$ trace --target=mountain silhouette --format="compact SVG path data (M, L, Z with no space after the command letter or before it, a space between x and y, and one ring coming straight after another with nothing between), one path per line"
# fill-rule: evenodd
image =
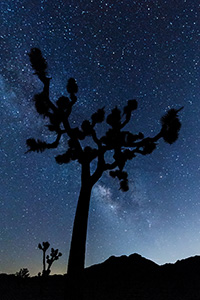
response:
M14 299L29 299L64 300L72 299L95 300L116 300L120 299L124 300L128 299L137 300L200 300L200 256L196 256L181 260L173 264L159 265L150 260L145 258L136 253L129 256L116 257L112 256L102 263L88 267L84 270L82 274L75 278L73 278L68 275L54 275L47 278L35 277L22 279L12 275L0 274L0 281L2 300L13 299L10 295L15 295Z
M107 291L113 295L113 299L168 299L195 300L200 299L200 257L198 256L192 257L178 261L174 264L167 264L160 266L153 262L137 254L133 254L128 257L127 256L115 257L111 257L103 263L86 269L85 272L86 273L85 280L94 286L96 282L95 292L96 294L99 287L99 293L102 285ZM107 298L104 295L104 299L109 299L109 294Z

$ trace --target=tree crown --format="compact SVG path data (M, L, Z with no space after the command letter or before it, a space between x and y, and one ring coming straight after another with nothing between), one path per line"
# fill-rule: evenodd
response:
M177 109L171 109L161 118L161 129L159 133L153 137L144 137L143 133L132 134L131 132L124 130L125 125L129 123L133 111L137 110L138 104L135 99L128 100L122 111L116 106L106 118L106 122L110 127L103 136L98 138L95 128L96 124L105 121L105 107L102 107L92 114L89 120L84 120L79 127L72 128L69 121L69 117L72 113L72 109L77 100L78 85L73 77L69 79L66 87L70 97L62 96L54 103L49 99L49 92L50 78L47 77L47 63L39 49L33 47L29 54L31 65L39 79L43 82L44 87L42 92L34 96L35 107L38 113L49 120L48 130L56 134L56 140L52 143L47 143L43 141L32 138L28 139L26 143L29 148L27 152L31 151L42 152L47 149L57 148L63 134L68 134L68 148L65 153L60 154L55 157L57 163L61 164L65 164L70 162L76 160L82 165L87 164L96 159L97 161L97 167L95 171L91 176L92 185L99 180L104 171L110 170L110 176L114 178L118 178L120 182L120 189L124 191L128 191L128 174L124 171L124 167L127 161L135 157L137 154L146 155L150 154L156 149L158 140L162 137L166 143L172 144L177 140L181 125L178 116L178 112L183 108ZM87 137L91 137L96 147L84 146L82 141ZM113 162L105 162L105 154L108 150L113 152Z

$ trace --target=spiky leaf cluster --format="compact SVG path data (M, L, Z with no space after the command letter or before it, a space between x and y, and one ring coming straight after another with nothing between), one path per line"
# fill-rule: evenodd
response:
M41 243L38 244L38 248L41 250L46 251L49 247L50 245L48 241L47 242L43 242L41 246Z
M47 150L48 145L47 143L42 141L38 139L38 140L33 139L35 138L29 138L31 139L27 139L26 143L29 148L28 152L31 151L36 152L34 151L39 152L43 152L46 148Z
M45 78L47 73L47 63L42 54L41 50L37 48L32 48L29 54L28 53L32 68L35 70L35 74L38 76L41 81L44 81Z
M68 81L67 86L67 90L69 94L76 94L78 91L78 86L75 79L74 78L70 78Z
M178 138L180 129L181 128L181 124L178 118L178 113L182 108L178 110L174 109L171 109L161 118L161 122L163 130L163 137L164 141L170 144L174 143Z

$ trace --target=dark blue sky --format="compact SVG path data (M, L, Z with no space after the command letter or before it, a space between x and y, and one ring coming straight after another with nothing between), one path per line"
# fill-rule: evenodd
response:
M45 152L41 154L33 153L26 154L26 139L31 137L47 139L51 138L45 126L46 122L37 115L32 100L34 93L41 91L42 85L32 71L27 54L32 47L39 47L48 62L51 79L51 98L54 102L61 94L66 95L66 85L68 77L75 77L79 86L78 99L70 121L77 125L103 105L108 113L116 104L122 109L128 99L137 98L139 106L127 128L134 133L141 131L148 136L154 135L160 128L159 118L170 108L184 107L180 114L182 125L179 140L171 146L161 141L156 151L149 156L138 156L127 164L130 182L130 190L126 193L122 193L117 182L105 174L93 189L90 211L87 246L86 265L102 262L111 255L130 254L136 252L160 264L200 253L200 205L199 96L199 34L198 1L180 0L128 1L83 1L11 0L1 1L0 64L0 112L1 124L0 157L0 199L1 241L0 272L13 273L26 266L33 275L41 271L41 254L37 247L38 243L48 240L53 248L59 248L63 255L53 268L53 273L65 273L67 261L74 215L80 187L80 168L77 162L63 166L55 164L54 156L62 152L64 144L57 150ZM106 128L102 123L102 132Z

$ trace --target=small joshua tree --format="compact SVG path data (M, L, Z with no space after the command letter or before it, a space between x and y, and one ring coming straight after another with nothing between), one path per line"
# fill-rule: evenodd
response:
M16 276L22 278L28 278L30 276L29 271L27 268L22 268L22 270L21 268L19 272L16 272Z
M50 269L54 261L58 260L61 255L62 257L62 253L57 251L59 250L57 249L51 248L51 249L50 257L48 254L47 257L46 256L48 266L47 269L47 275L49 275L51 271Z
M62 253L57 251L59 250L57 249L51 248L51 252L49 257L49 255L46 256L46 252L50 245L49 242L43 242L41 246L40 242L38 245L38 248L43 251L43 267L42 276L46 277L47 276L49 275L51 271L50 269L54 261L59 259L60 256L62 256ZM46 267L46 262L48 266L47 265L47 270Z
M143 133L134 134L124 129L131 119L132 112L136 111L137 107L137 101L133 99L128 101L124 107L123 112L116 106L107 117L106 122L110 127L102 137L98 137L95 127L97 123L102 123L105 118L105 113L104 108L99 109L93 114L89 120L84 120L80 127L72 128L69 119L72 109L77 101L76 93L78 92L78 87L75 79L71 78L68 80L67 89L70 97L62 96L54 103L50 100L49 95L50 79L47 75L47 63L39 49L33 47L29 54L31 64L36 74L44 86L42 92L34 96L35 107L38 113L49 120L49 125L47 125L49 131L54 132L56 137L54 143L49 143L31 138L27 140L28 151L42 152L47 149L57 148L63 135L68 135L68 147L66 144L66 152L55 157L57 163L62 164L66 164L72 161L78 161L81 166L81 188L78 201L74 222L70 252L68 264L68 274L76 274L80 272L84 269L86 239L89 208L92 188L105 171L110 171L110 176L118 179L120 183L120 188L123 192L128 190L128 175L124 168L128 160L131 160L139 154L144 155L151 154L156 148L158 142L162 137L166 143L173 144L177 139L181 124L178 118L178 112L181 110L171 109L161 120L161 129L154 137L144 137ZM84 140L89 136L95 145L93 148L87 145ZM113 157L112 161L106 161L106 152L112 153ZM96 161L96 170L92 173L90 166L93 161Z

